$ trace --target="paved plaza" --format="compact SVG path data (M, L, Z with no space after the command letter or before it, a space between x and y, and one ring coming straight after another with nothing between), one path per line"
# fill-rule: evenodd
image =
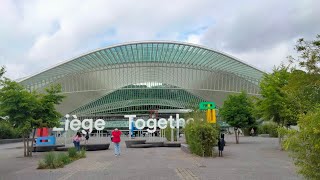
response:
M83 179L98 180L102 179L137 180L151 180L170 179L174 180L185 179L235 180L297 180L302 178L296 175L294 166L286 152L278 150L277 145L277 139L273 138L247 137L240 137L240 144L234 144L234 136L226 136L227 145L224 152L224 157L208 158L201 158L182 152L180 148L167 148L127 149L122 143L122 153L120 157L113 156L113 145L110 150L91 152L87 152L87 158L79 160L60 169L50 170L36 170L38 161L43 157L44 153L34 153L34 158L25 158L21 157L22 151L22 143L0 145L0 179L7 180L15 179L28 180L42 180L46 179L59 180L74 180Z

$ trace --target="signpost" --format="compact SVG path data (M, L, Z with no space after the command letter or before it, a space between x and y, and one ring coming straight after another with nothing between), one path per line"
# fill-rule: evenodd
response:
M214 102L201 102L199 105L200 110L206 110L206 115L208 124L209 123L216 123L216 107Z

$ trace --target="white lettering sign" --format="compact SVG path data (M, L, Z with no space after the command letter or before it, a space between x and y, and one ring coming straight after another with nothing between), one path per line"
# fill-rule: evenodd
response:
M164 129L167 128L169 121L170 128L174 129L175 128L179 128L181 124L184 127L186 123L189 123L189 121L193 121L193 119L188 119L187 122L182 118L179 118L179 114L176 114L176 120L170 116L167 121L165 118L160 118L157 122L157 119L151 118L146 121L142 119L137 119L135 122L134 119L137 115L126 115L123 117L128 118L129 122L129 130L132 130L132 124L134 124L135 128L141 130L145 128L147 126L147 130L149 133L153 133L157 130L157 125L160 129ZM65 131L69 130L69 128L74 131L79 131L80 129L84 129L81 131L84 135L85 134L87 133L86 129L90 134L93 130L93 126L96 130L100 131L104 129L106 124L105 120L101 119L99 119L95 121L92 120L94 119L85 119L82 121L79 120L76 115L72 115L73 119L74 120L69 120L70 115L66 114L66 119L64 123L64 128L58 128L54 127L52 131Z

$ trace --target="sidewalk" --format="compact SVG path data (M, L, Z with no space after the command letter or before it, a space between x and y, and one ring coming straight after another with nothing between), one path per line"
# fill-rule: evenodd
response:
M277 149L277 139L273 138L249 137L240 137L240 144L234 144L234 136L229 136L225 138L228 143L224 152L224 157L208 158L200 158L183 152L178 148L166 148L126 149L123 141L121 148L122 152L120 157L115 157L113 151L113 146L111 143L110 150L103 151L87 152L87 158L76 161L62 169L50 170L36 170L38 160L43 154L36 155L37 157L31 159L23 158L14 158L16 157L7 158L8 161L12 161L12 163L4 163L2 158L0 163L1 175L1 179L21 179L26 180L55 179L64 180L68 179L73 180L83 179L98 180L102 179L133 180L154 180L167 179L171 180L186 179L203 179L234 180L268 180L272 179L295 180L301 179L296 174L292 163L286 153ZM11 154L11 151L6 150L1 147L0 154L4 151ZM2 171L3 167L6 167L7 171ZM13 166L10 171L8 165Z

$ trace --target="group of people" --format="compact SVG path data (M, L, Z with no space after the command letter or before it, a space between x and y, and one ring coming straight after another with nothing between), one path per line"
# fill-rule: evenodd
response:
M113 142L114 146L114 150L115 156L120 156L120 148L121 136L122 132L116 128L111 133L111 141ZM218 143L219 157L222 157L223 155L222 153L224 149L225 144L224 135L225 134L221 134L220 138L218 139ZM79 152L80 148L80 141L82 140L82 136L80 132L76 132L78 133L73 137L73 142L75 147ZM86 131L85 138L85 143L87 143L89 139L89 133L90 132Z
M120 156L120 143L121 139L120 137L122 133L121 131L116 128L111 133L111 140L114 144L115 156ZM73 140L74 146L77 150L78 151L80 151L80 142L82 139L82 134L79 132L77 132L75 136L74 136L72 140ZM89 134L89 130L86 130L85 139L85 144L87 144L90 136Z

